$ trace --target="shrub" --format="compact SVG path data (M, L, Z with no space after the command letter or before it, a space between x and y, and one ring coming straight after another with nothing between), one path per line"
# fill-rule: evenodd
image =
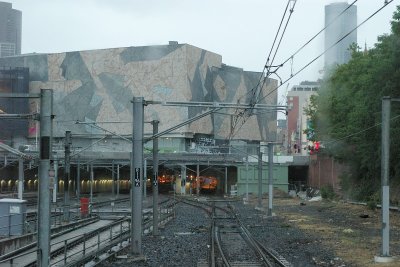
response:
M329 185L330 186L325 186L321 187L321 197L324 199L330 199L330 200L335 198L336 196L335 191L334 193L333 187Z

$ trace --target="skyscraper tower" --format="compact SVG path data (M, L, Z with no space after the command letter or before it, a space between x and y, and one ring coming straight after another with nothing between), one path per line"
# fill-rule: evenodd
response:
M22 19L22 15L21 11L13 9L11 3L4 2L0 2L0 57L17 55L21 53L21 41Z
M334 3L325 6L325 27L327 27L325 30L325 50L333 45L357 26L357 7L354 5L348 9L340 16L338 15L350 6L347 2L340 2ZM348 49L352 43L357 43L357 29L339 43L326 52L325 57L325 68L334 65L347 63L351 57L351 53Z

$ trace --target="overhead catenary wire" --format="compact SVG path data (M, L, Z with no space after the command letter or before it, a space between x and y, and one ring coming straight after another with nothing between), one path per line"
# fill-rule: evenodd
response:
M354 28L351 30L337 41L326 49L320 54L309 62L296 72L288 78L282 82L282 83L272 90L266 95L260 99L258 100L260 101L264 99L280 88L283 85L289 81L300 73L321 57L327 52L338 44L344 39L364 24L382 10L387 6L395 0L390 0L386 2L385 1L384 5L374 12L359 24Z
M354 28L325 50L319 55L313 59L296 72L290 76L290 77L283 81L276 87L263 97L259 99L258 98L257 104L258 103L263 100L269 96L283 85L285 84L304 70L321 57L328 51L337 45L344 39L360 27L377 14L387 6L395 0L388 0L390 1L385 1L383 6L378 9L369 16ZM234 135L234 131L237 125L237 122L236 123L231 131L229 138L230 139L232 139ZM244 124L246 122L246 118L243 118L242 125L241 124L240 129ZM358 1L353 1L352 6L356 2ZM242 115L243 116L244 115L244 111ZM239 120L238 116L237 121ZM288 58L292 58L292 56ZM337 17L340 16L339 14Z
M280 64L279 66L283 66L285 64L290 60L294 60L292 59L302 50L308 45L317 37L322 33L337 20L341 16L357 2L359 0L355 0L351 3L340 13L323 28L312 37L298 49L289 57Z
M344 140L348 138L362 133L372 129L381 125L382 125L382 122L378 123L377 123L372 126L366 128L357 132L347 135L338 139L327 141L319 141L325 145L335 143ZM390 119L390 121L395 120L399 118L400 118L400 115L397 115Z
M288 0L286 7L281 19L280 24L277 31L272 45L268 55L266 64L264 66L259 79L255 87L254 87L247 93L242 96L237 100L240 101L244 97L251 94L250 105L254 105L259 101L257 101L268 78L270 74L269 72L273 61L277 54L285 33L292 14L294 10L297 0ZM233 138L235 130L241 118L243 119L242 126L245 122L247 117L251 115L251 108L248 110L236 110L232 123L231 131L229 135L229 140ZM290 12L289 16L287 19L283 30L281 33L281 29L287 16L288 9ZM270 58L273 53L273 58L270 64ZM278 45L275 47L276 41L279 39ZM293 6L290 6L291 2L294 2Z
M282 41L287 28L291 17L293 13L295 6L297 2L298 1L294 1L294 3L290 10L289 16L284 28L278 44L273 57L270 63L270 65L264 67L268 68L267 69L267 76L266 74L267 78L269 75L268 75L273 64L278 51L281 43ZM278 69L280 65L278 65L277 67ZM265 79L264 80L265 82ZM262 86L261 87L262 89Z

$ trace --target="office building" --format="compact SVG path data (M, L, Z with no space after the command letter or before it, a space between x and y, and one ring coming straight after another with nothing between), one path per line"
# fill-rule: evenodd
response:
M357 42L357 30L351 31L357 27L357 8L355 5L351 6L346 2L339 2L337 3L333 3L325 6L325 50L329 49L325 55L325 68L328 68L337 64L343 64L348 62L351 57L351 52L349 49L350 45ZM348 34L350 34L342 40L341 39ZM340 39L341 41L337 43Z
M287 97L287 103L289 107L288 116L287 128L288 142L288 154L308 155L309 151L306 149L309 144L309 140L307 140L307 135L303 133L306 128L307 130L308 119L305 113L304 114L304 109L309 106L311 96L316 95L320 86L319 82L304 81L299 84L292 87L291 91L288 92Z
M0 57L11 56L17 55L21 54L21 43L22 21L22 15L21 11L13 9L11 3L0 2Z

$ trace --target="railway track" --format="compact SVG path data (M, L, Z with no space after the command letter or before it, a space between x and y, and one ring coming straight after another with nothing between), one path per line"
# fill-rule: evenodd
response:
M246 228L234 211L233 207L229 202L231 201L219 200L208 202L195 201L188 199L179 199L184 203L198 207L204 210L210 217L210 249L208 261L208 266L241 266L245 267L268 266L277 266L288 267L292 265L277 253L255 239Z
M50 266L78 266L83 265L88 262L92 262L92 267L98 263L111 255L110 250L112 247L116 251L115 247L121 248L128 243L130 236L130 216L112 220L97 220L65 235L53 236L51 240ZM37 253L36 242L33 243L12 253L5 255L0 258L0 267L15 266L36 266ZM166 223L173 215L173 211L174 203L169 200L160 203L161 208L160 217L160 223ZM148 234L152 229L152 213L148 210L143 215L143 231Z

